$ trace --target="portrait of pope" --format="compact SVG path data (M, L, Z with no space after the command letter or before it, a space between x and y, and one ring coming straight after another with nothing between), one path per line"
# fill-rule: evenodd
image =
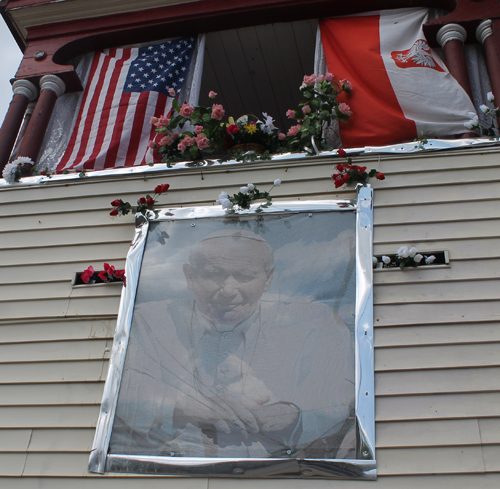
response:
M348 459L355 458L354 398L355 394L353 345L351 332L328 299L329 282L311 269L315 265L295 264L298 270L288 272L284 253L293 244L267 232L236 226L214 226L205 233L201 229L188 246L176 245L178 259L164 259L162 254L169 244L161 247L156 236L171 238L172 228L160 226L151 230L140 279L110 443L111 454L179 457ZM285 276L290 283L300 281L301 274L308 285L294 284L299 292L311 287L322 292L306 296L284 290ZM338 283L347 282L346 272L333 271ZM337 234L333 231L328 250L336 250ZM282 224L278 221L268 223L267 230ZM173 292L165 293L164 281ZM161 268L165 260L170 268Z

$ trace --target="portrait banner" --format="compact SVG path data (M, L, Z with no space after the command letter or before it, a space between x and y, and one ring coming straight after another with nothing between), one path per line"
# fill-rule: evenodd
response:
M219 206L162 210L156 219L139 219L135 238L127 259L127 286L122 295L116 334L89 468L93 472L124 472L187 476L210 476L260 478L287 477L375 479L376 475L374 442L372 273L372 189L362 187L356 201L279 202L259 214L251 211L227 216Z

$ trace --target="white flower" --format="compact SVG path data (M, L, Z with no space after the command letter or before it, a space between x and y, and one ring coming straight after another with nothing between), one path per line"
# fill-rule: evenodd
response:
M220 203L223 209L230 209L234 206L233 205L229 199L219 199L221 200L216 202Z
M432 264L436 259L437 258L433 255L429 256L428 255L425 259L426 264Z
M34 165L34 162L28 157L18 157L13 163L17 165L22 164L29 163L33 165Z
M409 257L413 258L416 254L418 250L416 249L418 248L413 247L411 248L410 248L408 253L409 255Z
M407 246L403 246L399 248L397 252L398 257L403 258L408 258L409 254L409 250Z
M391 258L387 256L382 256L382 261L387 265L391 263Z
M272 130L278 129L274 126L274 119L266 113L263 112L262 115L264 116L265 120L265 126L261 127L262 131L266 133L267 134L271 134Z
M477 116L478 115L474 112L469 112L471 111L467 112L467 116L471 119L475 119Z
M219 199L225 199L229 196L228 195L225 191L221 191L221 193L219 195Z
M373 256L372 259L373 265L375 266L378 262L378 261L377 257Z
M487 106L483 104L480 106L480 110L484 113L486 114L487 113L490 111L490 108Z
M237 119L237 124L246 125L248 124L248 116L246 115L244 115Z
M274 182L274 186L280 186L282 182L281 183L281 179L276 179Z
M252 183L248 183L247 186L247 187L249 191L253 191L255 188L255 187Z
M472 120L465 122L462 124L468 129L473 129L477 127L477 124Z
M11 184L15 182L16 180L16 173L18 169L18 165L16 163L12 162L13 163L8 163L4 168L2 174L3 178L5 179L7 183Z
M417 263L418 263L422 260L423 256L424 255L418 254L416 254L413 258L413 260Z
M248 192L249 188L247 186L244 186L240 187L239 191L244 194L246 194Z
M495 100L494 96L492 92L488 92L487 95L487 100L491 102L493 102Z

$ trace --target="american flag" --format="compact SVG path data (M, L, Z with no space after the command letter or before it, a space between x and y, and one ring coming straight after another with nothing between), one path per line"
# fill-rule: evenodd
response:
M167 94L170 87L179 94L188 74L196 40L193 36L137 48L111 49L95 53L75 125L66 150L57 168L57 172L85 170L89 171L109 168L134 166L144 164L148 141L154 137L154 128L150 122L152 116L158 117L169 112L172 104L172 97Z

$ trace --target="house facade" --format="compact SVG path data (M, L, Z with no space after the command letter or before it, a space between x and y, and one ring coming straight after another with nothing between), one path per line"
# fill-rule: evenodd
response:
M220 190L235 191L248 181L263 187L280 178L283 184L273 190L273 201L356 199L355 186L336 187L331 177L339 158L334 153L207 166L179 165L107 170L80 177L76 174L28 177L13 185L0 184L0 486L11 488L154 488L158 487L222 489L236 485L266 488L354 488L372 485L382 488L494 488L500 483L500 286L500 221L499 214L500 148L494 141L469 138L450 141L407 142L384 148L362 148L353 153L356 164L383 171L386 180L374 182L373 255L393 255L401 245L413 246L426 255L444 253L448 259L433 267L375 269L373 273L373 310L377 481L343 480L271 479L195 477L88 472L88 467L112 348L122 289L121 282L91 286L74 285L74 275L92 265L98 270L104 261L122 269L134 234L134 216L110 217L110 202L118 198L132 202L166 182L171 188L158 200L166 208L213 206ZM76 59L91 51L202 33L215 48L205 57L206 83L225 89L216 67L233 68L244 88L228 87L227 104L240 103L245 111L245 92L252 103L274 104L277 112L287 102L284 89L255 88L256 79L266 88L266 76L251 73L264 63L271 68L280 55L296 64L295 73L312 73L316 19L412 6L441 8L449 13L428 22L424 28L429 45L442 46L449 70L465 90L475 96L464 53L470 44L483 53L493 94L500 100L500 6L496 0L412 3L404 0L358 2L355 6L331 0L244 0L232 2L205 0L84 1L12 0L0 2L1 13L25 54L15 78L13 101L0 131L0 165L5 165L13 153L37 160L47 147L44 141L59 96L81 92L85 79L78 74ZM234 45L239 30L244 41L240 50L223 66L220 53ZM236 73L243 57L248 61L246 80ZM297 47L279 45L279 38L292 39Z

